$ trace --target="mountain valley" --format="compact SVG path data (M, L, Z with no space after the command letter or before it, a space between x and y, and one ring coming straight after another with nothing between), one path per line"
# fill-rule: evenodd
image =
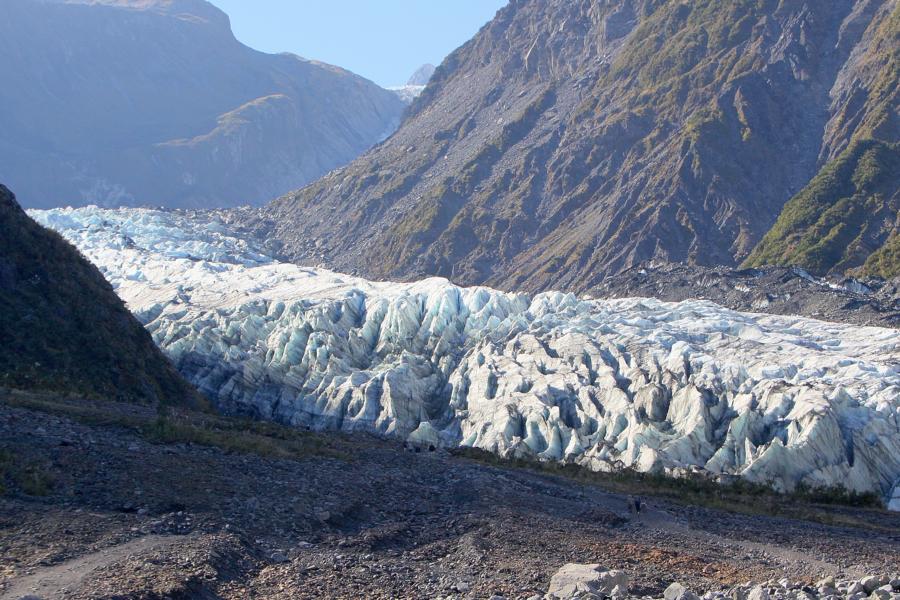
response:
M276 598L434 598L440 600L900 600L900 0L477 0L472 2L250 3L221 0L0 0L0 183L0 206L0 600L148 600ZM426 58L405 85L387 89L342 68L287 53L260 53L237 39L265 48L283 47L346 64L380 82L397 83Z

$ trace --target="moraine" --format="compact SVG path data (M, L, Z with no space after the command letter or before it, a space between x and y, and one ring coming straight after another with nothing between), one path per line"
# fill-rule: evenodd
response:
M104 210L92 207L29 212L39 222L60 232L96 264L182 372L224 411L324 430L369 431L434 445L470 445L507 455L576 462L597 470L632 467L642 471L704 472L714 476L736 476L790 490L800 483L879 492L900 511L900 331L829 323L803 318L735 312L706 301L666 303L650 299L600 300L553 292L531 295L457 286L438 278L411 283L373 282L324 270L277 262L214 217L145 209Z

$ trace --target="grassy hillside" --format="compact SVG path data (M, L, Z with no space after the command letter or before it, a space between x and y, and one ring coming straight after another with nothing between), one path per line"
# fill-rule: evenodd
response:
M27 389L57 390L132 402L203 405L202 398L177 372L154 344L150 336L129 312L99 271L59 235L40 226L26 215L7 188L0 184L0 386Z
M748 266L777 265L799 265L817 274L840 272L859 267L866 273L886 277L900 275L900 246L897 235L900 224L900 144L869 140L853 143L833 161L828 164L805 188L787 203L777 222L744 263Z

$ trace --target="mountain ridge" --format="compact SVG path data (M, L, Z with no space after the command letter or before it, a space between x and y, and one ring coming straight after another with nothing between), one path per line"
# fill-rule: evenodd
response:
M0 141L0 177L16 189L23 204L30 207L69 205L155 205L201 208L259 204L309 182L354 158L384 137L398 124L405 105L392 93L341 68L287 54L263 54L240 43L232 34L227 14L202 0L69 2L65 1L9 0L0 4L0 48L7 59L0 66L0 124L6 133Z
M205 406L205 400L183 379L155 345L150 335L128 311L99 270L54 231L43 228L26 215L8 188L0 184L0 339L0 386L28 390L49 390L150 404Z
M606 276L648 260L734 266L746 259L775 222L788 200L806 186L832 154L841 152L859 132L868 131L879 105L858 112L858 90L879 85L879 48L873 58L865 46L884 23L893 28L896 0L847 0L812 6L796 2L685 3L620 0L608 3L519 0L500 10L494 20L442 63L393 136L352 163L264 208L249 224L279 257L307 264L320 264L374 278L406 279L439 274L465 285L483 283L506 289L590 289Z

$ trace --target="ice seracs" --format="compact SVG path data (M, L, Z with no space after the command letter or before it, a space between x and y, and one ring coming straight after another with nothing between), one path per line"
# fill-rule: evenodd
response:
M32 217L62 233L102 270L181 371L225 411L319 429L374 431L428 444L475 446L502 454L576 462L601 471L629 466L644 471L703 472L722 477L738 476L789 490L800 484L879 492L896 507L900 474L900 331L842 325L800 318L734 312L708 302L665 303L648 299L590 300L553 292L532 296L480 288L460 288L440 278L408 283L373 282L324 270L280 263L246 242L215 218L141 209L109 210L89 208L32 211Z

